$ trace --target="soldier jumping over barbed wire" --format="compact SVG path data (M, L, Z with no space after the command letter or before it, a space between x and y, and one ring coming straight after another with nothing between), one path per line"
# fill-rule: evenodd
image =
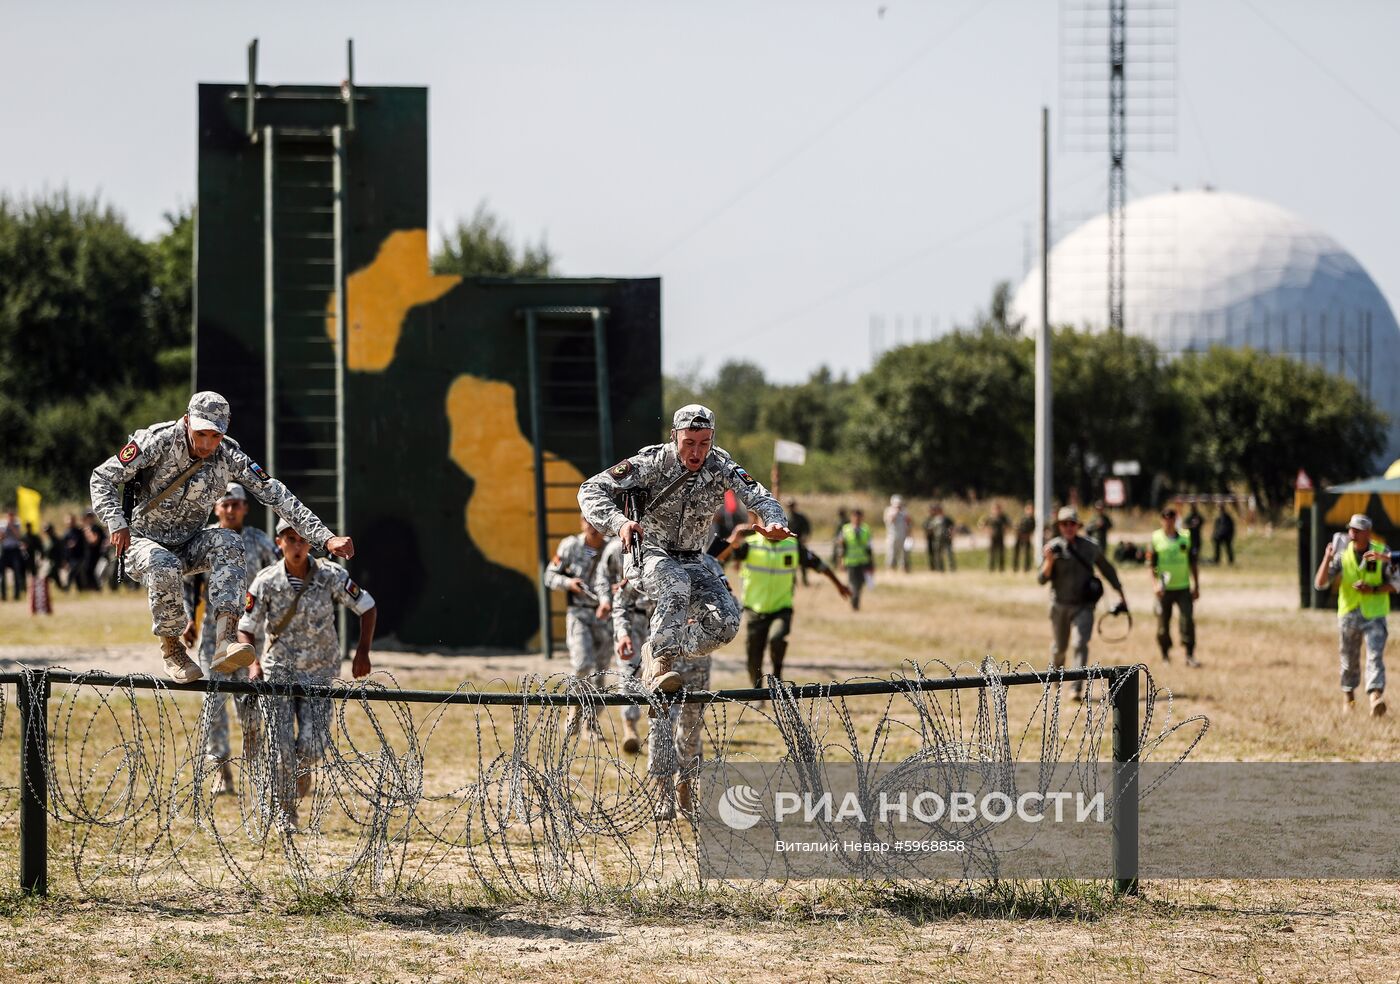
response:
M215 614L217 641L212 669L223 674L251 665L255 657L254 646L238 642L236 631L245 580L245 560L242 539L233 529L204 528L212 506L234 479L293 525L314 546L346 559L354 555L352 538L334 534L280 482L272 478L226 434L230 416L229 402L215 392L194 393L183 418L138 430L120 450L93 470L90 485L93 508L111 530L111 546L133 580L146 582L155 635L160 638L166 670L175 681L183 683L200 679L204 673L190 658L181 637L186 624L181 581L185 574L208 571L207 599ZM119 484L132 486L134 506L130 518L124 512Z
M742 614L718 567L704 552L711 538L710 519L730 488L761 520L753 530L768 539L781 541L792 536L780 503L724 450L713 446L716 419L710 409L692 403L674 413L670 443L649 446L582 484L577 497L585 518L598 530L619 537L628 548L625 564L628 578L637 578L642 591L654 602L649 641L642 646L643 681L658 693L674 693L683 685L683 669L704 662L703 679L708 679L708 654L735 638ZM675 743L683 747L677 796L683 811L690 807L689 775L693 772L698 744L699 708L691 716L682 714ZM666 775L676 766L652 775L667 800ZM626 515L619 507L619 499L628 506Z

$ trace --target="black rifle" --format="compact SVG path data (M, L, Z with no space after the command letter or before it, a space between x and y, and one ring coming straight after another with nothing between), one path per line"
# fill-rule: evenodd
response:
M623 493L623 512L628 520L640 523L645 511L645 492L641 490L628 490ZM628 545L631 551L631 555L639 573L642 565L641 537L639 533L634 533Z

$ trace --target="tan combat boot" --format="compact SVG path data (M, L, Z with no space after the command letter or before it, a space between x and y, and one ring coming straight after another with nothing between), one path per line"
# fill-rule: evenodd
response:
M640 749L640 741L636 723L633 719L623 718L623 725L624 739L622 745L623 751L629 754L637 754Z
M224 762L219 767L213 790L215 796L233 795L235 791L231 766L228 762Z
M652 792L654 797L653 812L654 819L660 821L673 820L676 815L674 799L674 788L673 777L669 775L652 777Z
M683 779L676 783L677 805L680 812L686 815L694 815L695 807L692 796L692 784L690 779Z
M216 631L217 647L211 666L214 671L223 674L230 674L253 663L256 657L254 647L250 644L239 642L237 638L237 626L238 616L233 612L221 612L216 614Z
M1386 711L1386 705L1382 691L1378 690L1369 691L1370 701L1370 712L1373 717L1380 717L1385 715Z
M643 666L649 668L650 685L652 690L664 693L673 693L681 688L682 680L681 675L673 670L673 658L669 653L663 654L654 653L649 642L643 645Z
M580 728L582 714L580 705L570 705L567 712L565 726L565 736L570 737L577 734Z
M1343 691L1343 713L1351 713L1354 709L1355 704L1353 691Z
M161 641L164 663L169 676L177 683L189 683L203 678L203 673L199 666L190 659L182 641L178 636L161 637Z

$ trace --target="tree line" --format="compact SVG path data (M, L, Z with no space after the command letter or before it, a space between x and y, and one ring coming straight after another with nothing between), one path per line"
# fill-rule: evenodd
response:
M1136 460L1142 472L1130 489L1136 503L1154 505L1170 492L1248 491L1270 511L1287 506L1299 467L1316 480L1336 482L1370 474L1385 443L1387 419L1354 383L1319 368L1257 350L1217 347L1169 360L1148 340L1116 333L1090 333L1063 326L1053 332L1051 373L1054 396L1053 452L1056 496L1063 500L1073 488L1086 503L1099 497L1114 460ZM783 489L834 492L863 489L919 495L1029 496L1033 477L1034 403L1034 341L1002 317L994 302L993 313L977 325L888 351L855 379L821 368L800 384L770 383L756 364L730 360L708 379L692 373L667 379L667 406L695 400L713 407L719 419L719 442L757 473L767 473L775 437L799 441L809 448L808 465L784 470Z
M48 497L85 499L89 471L135 428L182 414L190 389L194 234L194 210L182 207L166 215L166 229L148 242L135 235L118 212L96 200L59 192L27 199L0 198L0 498L9 498L16 483L37 488ZM774 437L807 445L808 465L786 472L786 489L823 491L864 489L925 495L1026 495L1032 483L1033 342L1007 320L1007 285L997 285L987 317L938 339L893 349L855 378L821 368L796 385L770 382L756 364L729 360L708 378L695 371L666 378L666 403L705 402L720 414L720 442L760 474L770 467ZM1144 502L1153 487L1210 491L1242 486L1273 509L1285 503L1298 467L1319 480L1343 480L1368 473L1384 444L1386 419L1351 382L1284 357L1248 350L1215 349L1170 360L1142 339L1061 328L1054 334L1055 462L1058 495L1075 486L1085 500L1094 498L1113 460L1138 459L1146 479L1132 489ZM470 217L442 230L431 262L434 271L469 276L551 275L556 261L544 240L517 246L506 226L483 205Z

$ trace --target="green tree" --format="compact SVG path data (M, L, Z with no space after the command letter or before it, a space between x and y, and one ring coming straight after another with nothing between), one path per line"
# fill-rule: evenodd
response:
M1185 408L1184 417L1189 425L1184 471L1199 484L1219 488L1242 481L1267 509L1286 506L1297 470L1303 467L1316 481L1341 481L1368 475L1385 442L1387 419L1350 381L1288 357L1251 350L1214 347L1207 352L1187 354L1174 366L1174 385Z
M1151 342L1116 332L1093 334L1062 327L1054 332L1051 357L1054 405L1054 449L1056 490L1076 487L1085 502L1096 499L1113 460L1139 459L1146 475L1160 470L1179 476L1183 465L1183 409L1180 397L1163 365L1160 353Z
M759 424L761 429L803 444L811 451L835 452L840 449L847 429L852 420L855 403L855 386L845 378L834 378L829 368L823 366L811 374L806 382L794 385L772 387L762 400Z
M443 229L443 246L432 256L431 267L434 274L453 274L466 277L483 276L509 277L516 276L551 276L554 271L554 257L543 238L536 244L525 243L518 253L504 223L488 210L484 202L479 204L469 221L458 220L453 229Z
M1028 340L987 328L952 333L934 341L887 351L860 381L853 442L877 487L888 492L985 494L1030 487L1033 418L1031 348Z

